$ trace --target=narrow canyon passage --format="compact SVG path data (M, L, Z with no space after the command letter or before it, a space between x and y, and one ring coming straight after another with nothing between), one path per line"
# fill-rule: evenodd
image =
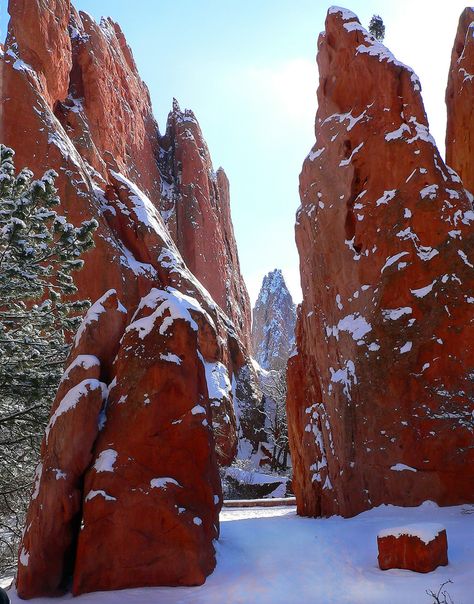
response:
M74 339L44 429L38 463L23 470L32 490L18 550L17 593L23 599L80 596L91 602L113 601L113 592L97 601L91 593L126 589L124 598L140 603L149 588L166 601L288 602L289 590L298 601L379 602L403 594L403 602L417 602L429 585L425 578L391 571L385 575L376 567L376 535L386 524L436 518L448 527L451 568L435 570L433 587L454 574L460 594L468 593L469 573L465 559L473 552L463 523L474 499L474 324L474 254L472 177L473 8L463 11L454 45L447 90L448 128L445 164L430 132L418 76L363 27L354 12L331 6L318 41L319 82L314 146L303 162L295 227L303 300L296 308L280 268L266 274L253 311L242 273L231 214L230 182L223 168L215 169L196 114L174 102L161 131L153 114L150 97L120 26L108 17L98 22L66 0L55 0L53 12L41 0L10 0L8 32L1 58L0 142L15 150L15 170L28 166L38 178L51 167L64 221L97 220L95 243L75 277L79 297L92 302ZM297 509L222 509L223 500L294 496Z

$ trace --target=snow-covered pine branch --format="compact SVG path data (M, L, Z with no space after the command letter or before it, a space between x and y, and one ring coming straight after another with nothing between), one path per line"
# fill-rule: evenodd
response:
M53 396L58 384L69 348L67 335L75 332L88 305L88 301L70 301L70 297L78 292L71 274L83 266L82 256L93 244L93 233L97 227L96 220L88 220L76 227L55 211L60 202L55 185L56 173L50 169L39 180L26 168L15 174L14 151L0 144L0 459L0 514L5 521L1 531L0 548L0 573L14 565L15 542L19 534L29 489L24 487L32 482L37 453Z

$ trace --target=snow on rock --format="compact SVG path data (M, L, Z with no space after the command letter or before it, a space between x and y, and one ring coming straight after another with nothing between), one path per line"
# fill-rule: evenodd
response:
M107 393L107 386L98 380L92 379L84 380L69 390L65 397L60 402L49 421L45 431L46 439L46 443L48 442L48 438L51 431L59 417L75 408L78 403L83 399L88 397L90 392L99 391L103 401L106 399Z
M252 344L254 357L260 366L265 370L280 369L285 366L294 345L294 331L296 319L296 308L285 282L281 269L276 269L265 276L253 311L252 332Z
M427 497L443 505L474 500L474 452L465 445L472 440L472 414L474 410L474 384L468 376L474 372L474 350L459 344L473 341L472 305L467 302L472 297L474 233L468 217L472 211L472 199L458 176L443 161L430 134L418 80L412 70L398 61L383 45L367 33L354 15L337 8L328 11L324 31L319 37L317 59L320 77L316 121L316 140L300 174L301 205L296 215L296 238L299 254L303 299L296 326L296 354L288 360L288 424L298 512L309 516L340 514L348 517L384 502L414 506ZM400 449L409 453L410 465L418 471L399 471ZM472 93L462 102L472 110ZM462 138L469 129L468 119L464 119Z
M394 568L400 568L422 573L432 572L439 566L446 566L448 562L448 549L446 529L443 525L436 523L427 523L423 522L418 524L412 524L385 529L379 532L377 536L379 567L383 570Z
M407 471L416 472L418 471L414 468L405 464L402 463L398 463L391 466L390 469L394 471L400 472L401 471Z
M198 326L191 314L191 311L200 314L205 315L207 320L212 324L212 320L197 301L197 300L186 295L173 288L169 288L166 290L161 290L154 288L148 295L143 298L137 310L137 313L146 308L154 308L153 313L144 317L134 320L127 326L126 331L134 330L138 331L140 339L143 339L151 333L154 327L156 320L162 318L165 313L167 315L160 325L160 333L164 335L173 324L176 319L186 320L194 331L198 331Z
M90 491L89 491L85 498L85 502L88 502L98 496L102 497L107 501L114 501L118 500L114 497L108 494L103 490L92 490Z
M403 526L387 528L379 531L377 536L381 538L389 536L393 536L397 538L404 535L416 537L427 544L434 540L445 528L443 525L436 523L431 523L424 522L416 524L410 524Z
M98 454L97 458L93 466L96 472L114 472L114 465L117 459L118 452L113 449L106 449Z
M227 370L223 364L219 362L212 363L204 361L204 365L206 374L206 380L208 391L209 399L220 400L230 395L232 389Z
M60 381L65 381L75 369L79 368L87 370L97 366L100 367L100 362L98 358L94 355L86 355L82 354L77 356L73 361L66 369Z
M174 485L179 487L182 488L182 486L178 481L173 478L169 477L161 477L159 478L154 478L150 481L150 485L153 489L154 488L166 489L168 485Z
M91 322L98 322L101 315L106 312L106 308L103 303L116 293L116 290L109 290L90 307L85 316L79 328L76 333L74 343L77 347L83 335L86 331ZM119 303L118 310L121 312L126 313L125 309L121 303Z
M19 559L19 563L23 566L28 566L29 560L29 554L26 550L25 548L22 548L20 552Z

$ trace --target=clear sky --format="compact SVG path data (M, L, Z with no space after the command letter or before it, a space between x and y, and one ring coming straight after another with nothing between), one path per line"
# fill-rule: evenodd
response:
M324 27L325 14L331 3L318 0L129 0L74 0L75 7L90 13L97 19L103 14L119 22L133 51L141 75L150 89L155 115L162 131L174 96L184 108L191 108L196 114L210 149L215 168L223 165L230 179L232 212L242 271L254 303L264 274L275 268L281 268L295 300L300 301L298 256L294 240L295 213L299 204L298 178L303 160L314 142L314 122L316 107L317 70L315 59L317 36ZM421 80L425 103L433 135L444 155L445 108L444 97L450 55L459 16L465 5L464 1L400 0L354 0L345 6L355 12L365 27L374 13L382 16L386 26L386 44L398 59L414 68Z

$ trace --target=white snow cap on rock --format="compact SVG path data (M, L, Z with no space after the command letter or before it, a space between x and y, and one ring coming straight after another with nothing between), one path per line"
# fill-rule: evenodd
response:
M416 537L427 544L434 540L446 528L442 525L437 523L419 523L417 524L410 524L403 526L390 528L379 531L378 538L382 538L392 536L398 538L404 535L412 537Z

